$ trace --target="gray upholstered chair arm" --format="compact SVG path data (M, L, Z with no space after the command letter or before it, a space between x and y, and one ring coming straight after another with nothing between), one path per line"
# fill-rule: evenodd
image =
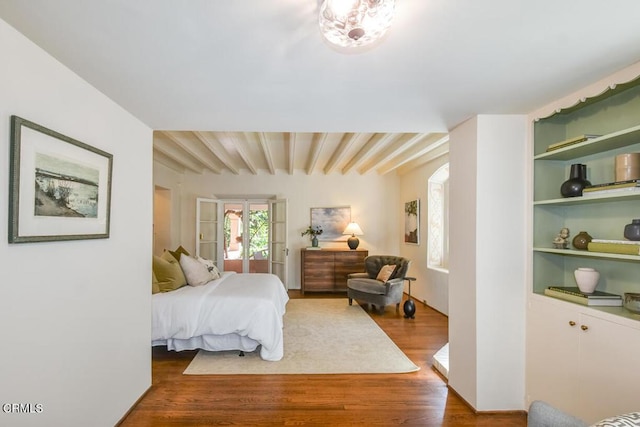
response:
M387 296L390 293L391 289L400 286L404 285L403 284L404 279L402 278L395 278L383 283L385 284L386 292Z
M369 278L369 277L368 273L364 272L360 272L362 273L352 273L348 274L348 277L349 279L354 278Z
M556 408L543 401L535 401L530 404L528 415L528 427L586 427L589 425L583 421Z

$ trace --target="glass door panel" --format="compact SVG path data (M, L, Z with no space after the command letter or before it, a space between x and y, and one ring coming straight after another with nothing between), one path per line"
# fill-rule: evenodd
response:
M248 240L246 247L248 248L249 273L269 273L269 248L268 244L269 234L269 213L267 203L249 203L249 209L248 234L247 232Z
M218 218L217 201L212 199L197 198L196 217L196 255L206 259L212 260L218 266L217 246L218 248Z
M243 242L243 202L226 202L223 207L224 215L223 231L224 237L224 271L234 271L239 273L243 272L244 247Z

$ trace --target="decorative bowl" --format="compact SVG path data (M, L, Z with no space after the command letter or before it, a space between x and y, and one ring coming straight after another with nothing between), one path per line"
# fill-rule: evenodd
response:
M640 314L640 293L624 293L624 307L630 311Z
M594 269L590 268L583 267L575 270L574 275L577 285L581 292L586 293L593 293L599 281L600 273Z

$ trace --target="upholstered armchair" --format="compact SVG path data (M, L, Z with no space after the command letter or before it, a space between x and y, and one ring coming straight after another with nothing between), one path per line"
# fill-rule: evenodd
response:
M393 304L396 304L396 312L399 312L399 307L402 300L404 286L403 283L411 261L401 257L385 255L372 255L365 258L365 272L349 274L347 284L347 294L350 306L355 298L358 301L367 303L379 308L383 313L385 306Z

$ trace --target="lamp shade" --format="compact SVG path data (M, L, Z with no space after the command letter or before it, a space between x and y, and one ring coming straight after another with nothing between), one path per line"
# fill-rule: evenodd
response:
M351 235L347 241L349 248L353 250L357 249L359 243L359 239L355 235L364 235L361 229L357 223L351 221L344 230L343 234L347 235Z
M350 222L345 229L343 233L345 235L363 235L363 233L360 227L357 223L353 222Z

